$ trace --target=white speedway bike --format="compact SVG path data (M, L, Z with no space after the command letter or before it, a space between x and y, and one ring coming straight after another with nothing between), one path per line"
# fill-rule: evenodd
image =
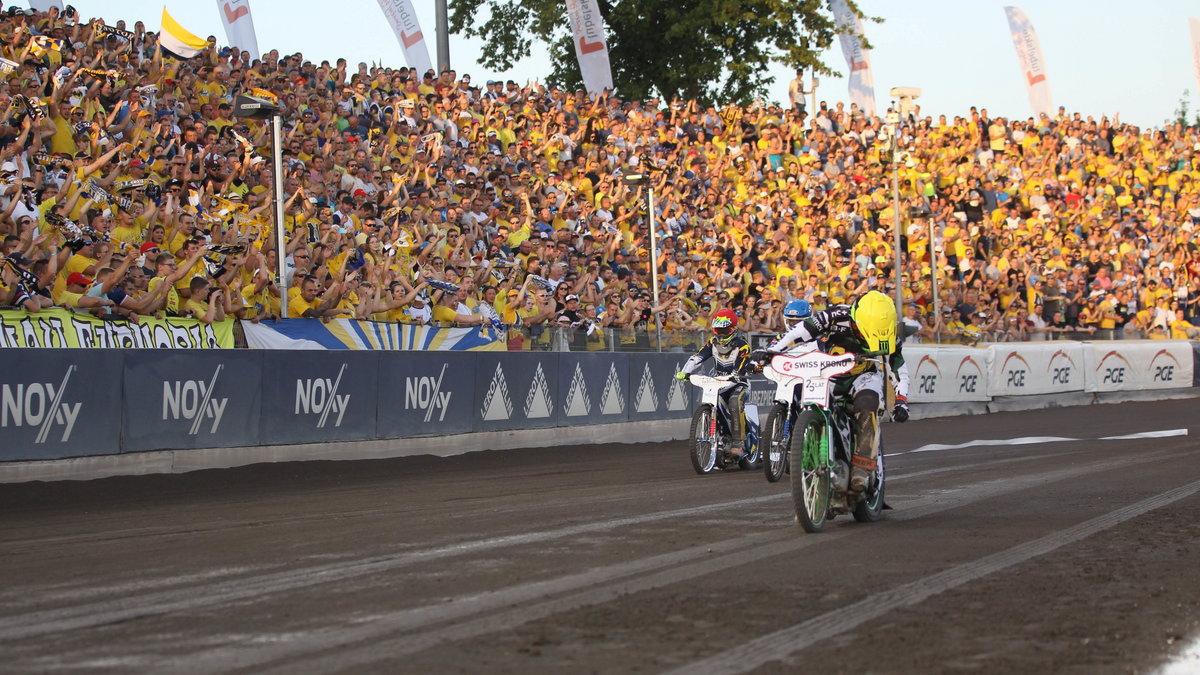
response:
M759 432L757 406L745 403L746 431L742 454L731 452L730 425L730 412L719 394L746 381L733 375L714 376L693 374L687 379L702 390L702 398L693 415L690 429L689 448L692 465L696 472L702 475L710 473L716 468L724 469L736 465L744 469L753 469L759 461L758 438Z
M764 437L766 448L764 467L768 480L777 481L786 470L790 474L793 499L798 521L807 532L819 532L828 520L849 512L860 522L877 521L884 509L885 479L883 442L878 438L877 467L866 490L860 495L849 491L850 463L855 441L849 401L834 397L833 378L848 373L858 362L870 360L880 363L880 359L850 354L830 355L819 350L798 355L775 353L764 368L764 375L777 383L774 405L766 423Z

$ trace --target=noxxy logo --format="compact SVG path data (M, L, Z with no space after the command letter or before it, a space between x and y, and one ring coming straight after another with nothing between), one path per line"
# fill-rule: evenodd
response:
M203 422L207 419L213 420L208 433L216 433L228 402L228 398L214 398L213 394L223 365L218 365L209 381L199 380L163 381L163 396L162 421L185 419L192 422L188 435L197 435Z
M50 382L39 382L12 385L5 383L0 391L0 427L39 427L34 443L45 443L52 428L56 425L64 427L60 442L68 441L81 408L82 402L67 403L63 400L68 384L76 366L68 367L62 380L57 384Z
M405 409L425 409L424 422L430 422L435 410L440 410L438 421L443 421L453 392L442 392L441 387L448 364L444 364L437 378L427 376L417 377L407 377L405 383Z
M351 397L349 394L342 395L338 393L342 378L347 366L343 363L335 379L319 378L296 379L296 393L295 414L320 414L316 428L324 428L331 412L338 412L333 427L340 427Z

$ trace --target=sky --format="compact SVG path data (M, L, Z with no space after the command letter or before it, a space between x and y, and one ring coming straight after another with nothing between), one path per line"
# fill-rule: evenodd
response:
M1172 116L1186 90L1194 116L1200 102L1192 61L1188 16L1200 16L1200 4L1178 0L1153 0L1136 3L1113 0L1059 0L1036 2L1019 3L1038 33L1045 56L1055 106L1093 116L1120 114L1121 120L1147 127L1159 127ZM923 93L918 100L924 114L966 115L972 105L988 109L992 116L1026 118L1032 114L1003 9L1007 3L988 0L920 0L916 2L858 0L863 13L885 19L864 25L867 38L874 46L871 56L878 109L885 110L891 86L920 87ZM375 0L249 0L260 48L288 54L299 51L312 61L346 57L351 64L379 61L393 68L406 65L396 39ZM508 72L489 71L477 64L481 42L450 36L451 66L476 80L512 79L521 83L546 75L547 52L539 48ZM109 22L143 20L150 30L158 30L164 0L73 0L83 17L102 16ZM226 43L217 0L165 0L169 11L182 25L200 36L216 35L220 44ZM432 58L436 62L434 1L413 0ZM817 92L819 100L849 101L845 79L822 77ZM767 99L784 101L792 70L775 66ZM824 59L834 70L845 72L845 62L836 43Z

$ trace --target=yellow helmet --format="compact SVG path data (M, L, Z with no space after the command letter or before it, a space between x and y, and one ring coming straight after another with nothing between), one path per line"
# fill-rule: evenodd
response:
M893 300L879 291L870 291L856 300L851 307L851 319L859 337L867 344L867 354L892 354L896 347L897 317Z

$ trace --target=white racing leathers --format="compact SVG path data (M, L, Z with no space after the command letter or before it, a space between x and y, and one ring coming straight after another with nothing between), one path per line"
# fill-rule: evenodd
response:
M876 363L862 361L848 374L834 379L835 396L851 398L856 438L852 468L851 489L865 489L869 473L875 470L878 451L878 434L877 419L884 397L884 374ZM815 313L805 321L796 325L768 346L769 351L785 351L800 343L819 341L823 350L833 354L849 352L859 354L867 351L868 346L858 335L851 319L849 306L839 305ZM885 361L891 372L894 390L898 400L906 400L909 388L909 376L902 352L901 344L897 344L895 350Z

